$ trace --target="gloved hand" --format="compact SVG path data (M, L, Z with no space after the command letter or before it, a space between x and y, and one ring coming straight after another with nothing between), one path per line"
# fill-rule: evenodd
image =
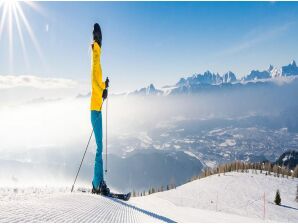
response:
M107 76L105 83L106 88L110 87L109 86L109 78Z
M103 90L102 97L104 101L108 96L108 89L107 88Z

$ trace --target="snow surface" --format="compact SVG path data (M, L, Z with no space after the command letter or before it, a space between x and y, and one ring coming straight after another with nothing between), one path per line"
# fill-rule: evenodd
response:
M152 211L158 211L170 218L180 222L260 222L265 221L276 222L298 222L298 204L295 200L296 194L296 187L298 184L298 179L275 177L262 174L253 174L251 170L249 173L242 173L232 172L222 176L215 175L200 179L186 184L169 191L154 194L147 197L139 198L134 198L132 202L141 207L155 209ZM280 190L281 198L281 206L276 206L273 202L277 188ZM265 220L263 215L264 209L264 191L265 193Z
M295 201L296 187L298 183L298 179L287 178L279 178L262 174L253 174L251 170L249 173L242 173L232 172L222 176L215 175L194 181L181 186L169 191L153 194L148 196L133 198L129 201L125 202L87 193L78 192L70 193L70 188L50 188L46 187L42 188L0 188L0 222L156 222L264 222L298 222L298 205ZM282 202L282 206L278 206L273 203L275 193L278 188L280 190ZM264 192L266 196L265 203L266 216L263 218Z
M88 193L70 193L70 190L64 193L55 191L50 194L44 189L38 189L40 190L37 194L15 193L8 193L4 198L3 195L0 204L0 222L76 222L74 223L83 222L110 222L114 223L121 222L172 222L174 221L167 218L143 209L122 201Z

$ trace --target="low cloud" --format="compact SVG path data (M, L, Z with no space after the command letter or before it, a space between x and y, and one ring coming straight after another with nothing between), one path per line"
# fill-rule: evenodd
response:
M39 89L52 89L69 88L73 88L77 86L79 84L75 81L70 79L56 78L42 77L27 75L16 76L8 75L0 75L0 89L7 89L17 87L33 87Z

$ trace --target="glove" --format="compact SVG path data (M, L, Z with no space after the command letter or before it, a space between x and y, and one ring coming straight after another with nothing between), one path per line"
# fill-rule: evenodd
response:
M107 88L103 90L102 97L104 101L108 96L108 92Z
M106 88L110 87L109 86L109 78L107 76L105 83Z

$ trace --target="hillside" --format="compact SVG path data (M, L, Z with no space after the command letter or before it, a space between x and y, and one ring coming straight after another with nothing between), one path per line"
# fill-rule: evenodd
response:
M264 199L263 197L265 192L265 221L290 222L298 222L298 204L295 200L296 194L296 188L298 184L298 179L287 178L279 178L262 174L252 174L252 170L248 173L242 173L232 172L222 176L214 175L193 181L169 191L154 194L141 198L136 198L132 201L137 205L153 209L179 222L205 222L216 221L219 216L228 217L224 214L231 214L253 219L259 222L263 220ZM282 199L281 206L278 206L273 203L276 189L280 190ZM203 217L201 211L215 212L211 217ZM221 219L227 222L233 221L228 219ZM167 207L162 205L167 203ZM239 218L239 223L243 220Z
M292 150L290 151L285 152L276 160L278 161L274 162L280 166L285 166L290 168L288 169L292 169L293 171L298 164L298 151Z
M296 187L298 183L297 179L278 178L261 174L252 174L250 170L250 173L238 173L234 172L219 176L215 175L211 176L188 183L170 191L158 193L149 196L133 198L128 202L124 202L95 195L80 192L70 193L68 188L34 188L18 189L0 188L0 222L263 222L263 195L265 190L266 196L265 204L266 208L266 214L265 221L294 222L298 222L298 207L295 201ZM281 191L282 206L277 206L272 203L276 189Z

